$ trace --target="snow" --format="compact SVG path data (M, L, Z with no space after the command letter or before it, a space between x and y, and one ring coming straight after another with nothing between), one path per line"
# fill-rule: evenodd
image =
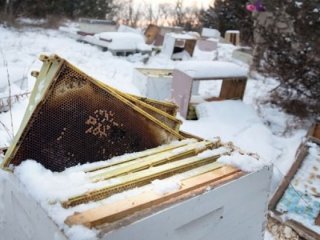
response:
M151 57L146 65L140 62L129 62L123 57L115 57L109 52L103 52L97 47L77 42L59 31L46 29L28 28L17 30L0 26L0 97L8 97L7 72L8 71L13 93L21 93L32 90L35 80L30 74L31 70L40 70L41 62L36 58L42 53L55 53L63 57L93 77L120 90L138 95L141 93L139 89L133 82L133 71L135 67L166 68L172 69L177 66L201 77L210 75L225 74L247 75L248 66L232 59L232 52L237 48L230 44L218 43L218 58L222 63L217 62L199 63L191 61L175 62L169 60L161 54ZM270 90L277 86L277 81L271 78L265 78L252 74L248 80L244 102L236 101L231 101L204 103L197 106L199 121L188 121L183 119L182 129L191 133L207 139L215 139L218 135L224 143L231 141L245 151L258 154L261 162L273 163L274 167L273 191L290 167L294 159L295 152L306 132L304 124L293 117L282 112L279 108L266 104L261 104L260 99L264 99ZM25 188L33 192L36 187L49 187L61 193L57 194L40 192L34 193L39 202L48 209L50 215L59 225L63 226L68 235L78 239L83 236L89 238L96 234L80 227L68 229L63 223L64 219L75 211L82 211L99 205L96 203L84 204L61 213L61 206L54 203L59 199L65 199L71 193L67 186L74 186L72 193L91 187L100 186L88 184L86 177L83 173L88 165L74 167L60 176L45 169L40 165L32 161L26 161L16 172L20 179L30 183ZM0 147L8 146L12 140L10 112L0 113ZM14 132L18 129L29 99L26 97L13 104L12 109ZM257 161L239 154L228 158L224 157L219 161L227 161L237 165L236 159L242 162L239 166L245 170L259 169L260 165ZM140 193L148 188L128 190L123 196L115 195L106 201L102 201L98 204L120 200L128 196ZM3 181L7 173L0 171L0 231L3 220L2 215L2 197ZM216 88L215 84L204 82L199 86L203 91L209 93ZM204 67L213 65L219 69L207 71ZM52 179L53 186L48 186L45 179ZM266 233L265 240L272 240L270 234ZM34 173L33 177L27 176L28 171ZM169 188L168 184L163 184L165 189ZM2 125L7 126L8 132ZM176 182L180 179L175 176ZM194 39L193 35L188 38ZM104 164L100 162L97 166Z
M240 31L238 30L227 30L226 33L236 34L240 34Z
M264 236L264 240L275 240L275 239L269 231L266 231Z
M268 164L260 159L257 159L248 155L245 155L237 153L233 153L232 155L228 156L223 156L221 157L217 160L218 162L234 166L240 169L245 172L252 172L261 170L264 166L268 165Z
M22 18L18 18L17 21L22 24L37 25L39 25L47 23L49 21L46 19L38 19Z
M96 239L97 231L90 229L89 229L85 227L80 225L77 225L71 228L66 229L66 235L69 236L70 239L79 240L92 240Z
M194 49L193 55L193 59L200 60L205 60L209 61L216 60L218 55L218 49L209 50L205 51L200 49L198 45L199 44L197 44ZM213 40L209 40L213 42L212 45L214 45L215 44ZM216 42L217 44L217 41Z
M4 225L5 219L3 214L5 210L4 199L4 186L6 179L7 175L8 174L4 172L0 172L0 232L2 232L2 228ZM1 165L1 161L0 159L0 163Z
M170 35L168 36L172 37L176 39L180 39L187 40L197 39L199 38L199 34L196 34L192 32L188 32L190 33L168 33L165 35Z
M78 193L77 189L81 188L80 192L86 189L85 184L89 183L89 179L87 177L84 172L73 172L67 173L63 175L59 174L56 174L45 168L40 164L34 161L26 160L19 167L15 168L14 174L19 178L21 182L25 184L27 189L31 192L33 197L39 202L44 201L53 203L67 198L70 195ZM50 191L45 190L50 188ZM39 183L43 183L40 186Z
M0 147L8 147L13 139L13 135L18 131L20 124L22 121L24 113L27 107L28 102L26 101L28 97L24 97L22 100L16 103L12 106L12 114L13 118L12 119L13 127L13 131L12 132L11 124L11 120L10 111L0 114L0 143ZM6 128L3 127L5 124Z
M159 195L164 195L171 192L179 190L181 188L181 184L180 181L174 180L157 180L159 179L152 181L152 188L154 192L161 194Z
M202 103L196 106L196 110L199 120L195 122L191 121L186 121L182 126L183 130L194 134L198 134L210 140L213 136L220 136L223 142L232 142L237 146L250 152L257 153L264 159L272 160L277 152L272 145L273 140L271 131L265 126L252 107L240 101L228 100L229 101L217 102L208 102ZM251 136L261 136L252 138L254 137Z
M144 38L141 34L129 32L102 32L104 33L95 34L94 36L96 39L108 41L107 46L109 49L116 50L135 50L137 49L142 50L146 50L150 51L151 49L152 48L144 43L145 42Z
M117 183L119 179L115 178L104 181L93 183L90 178L90 174L86 174L84 170L88 169L88 165L96 166L97 162L80 166L76 166L69 168L64 171L59 173L50 171L35 161L31 160L26 160L14 169L14 174L19 180L30 195L47 211L49 215L67 235L71 240L86 239L94 239L99 230L90 230L82 227L76 226L70 228L64 224L64 220L69 216L75 212L79 212L87 210L91 208L118 201L149 191L154 191L160 195L166 194L170 192L179 190L181 186L181 180L203 173L203 167L196 168L192 170L174 176L163 180L154 180L151 184L141 187L119 193L100 201L83 204L72 208L66 209L61 206L59 201L67 200L68 198L110 185ZM204 153L199 154L199 157L207 157L225 153L229 150L224 147L213 150L209 150ZM1 179L5 176L1 171L0 176L0 184L2 183ZM119 157L115 157L115 161L119 161ZM5 206L0 205L0 210ZM135 156L136 153L132 153L131 156ZM0 190L0 197L2 196ZM110 161L114 161L112 158Z
M177 64L176 68L184 72L193 78L199 78L197 79L206 78L214 78L235 77L246 77L247 75L247 70L243 68L242 68L234 63L222 61L199 61L191 60L189 61L183 61Z
M141 30L129 27L129 26L124 25L120 25L118 29L118 32L120 32L133 33L142 34Z
M221 37L221 33L216 29L204 28L203 27L201 35L202 37L213 38L219 39Z

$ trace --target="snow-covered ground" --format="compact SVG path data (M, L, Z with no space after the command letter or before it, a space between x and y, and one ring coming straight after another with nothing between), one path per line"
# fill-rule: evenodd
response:
M295 118L284 113L279 109L268 104L260 104L261 100L265 99L269 91L278 84L274 79L269 79L256 75L249 79L245 96L244 102L236 101L229 101L200 104L197 108L199 115L199 121L188 121L183 119L182 130L189 132L208 139L213 139L219 135L224 142L231 141L245 151L258 154L267 162L272 162L275 167L272 189L273 191L293 162L296 150L306 132L301 123ZM147 64L138 61L134 62L122 57L114 57L108 52L103 52L99 48L78 42L55 30L48 30L32 28L16 30L0 27L0 98L9 96L8 77L11 83L11 94L18 94L31 91L35 80L29 73L33 70L40 70L41 63L37 58L42 53L55 53L65 58L93 77L123 91L135 94L140 94L139 89L132 83L134 67L173 67L176 63L167 59L163 56L159 55L151 57ZM12 128L17 131L27 105L27 96L13 105L12 112L0 113L0 147L8 146L12 138ZM219 60L230 61L232 52L235 47L228 44L219 44ZM215 90L216 86L210 82L200 85L201 91L208 92ZM0 225L3 220L1 216L1 185L0 188ZM243 69L249 69L245 64L239 63ZM273 239L267 232L265 240ZM2 177L0 173L0 185ZM11 127L11 118L13 123Z

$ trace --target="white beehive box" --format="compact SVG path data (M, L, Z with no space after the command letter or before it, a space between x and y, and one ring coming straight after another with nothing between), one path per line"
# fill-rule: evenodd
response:
M169 99L171 96L170 89L171 89L173 69L156 69L136 68L135 71L134 80L134 84L138 87L142 94L144 96L158 100L162 100Z
M157 100L171 100L171 94L173 75L173 69L167 69L145 68L136 68L135 70L133 83L138 87L140 91L143 96ZM193 94L198 94L199 87L199 83L195 83L193 86L192 91Z
M165 239L204 240L218 239L229 240L263 240L270 183L272 174L272 167L265 167L258 171L246 174L238 179L229 181L204 192L204 193L170 205L160 210L152 212L148 215L136 221L113 227L113 229L102 228L100 233L96 239L120 240L132 239L133 240ZM32 198L14 175L9 174L5 181L3 192L5 208L5 221L1 230L1 239L48 240L64 240L68 239L66 236L50 218L44 209Z

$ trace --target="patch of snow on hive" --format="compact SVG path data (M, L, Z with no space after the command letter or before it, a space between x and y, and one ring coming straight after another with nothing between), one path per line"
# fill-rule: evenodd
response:
M157 180L159 179L152 181L152 186L153 190L161 195L164 195L170 192L176 191L180 189L181 185L180 181L172 179L170 180Z
M238 168L245 172L253 172L261 170L264 166L269 165L269 164L264 161L260 160L262 159L257 159L251 156L247 155L243 155L239 153L233 153L232 155L228 156L223 156L218 159L218 162L226 164L237 167Z

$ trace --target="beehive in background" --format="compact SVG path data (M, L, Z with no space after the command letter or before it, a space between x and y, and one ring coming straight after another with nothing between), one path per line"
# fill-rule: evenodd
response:
M146 41L146 44L153 44L155 41L157 37L160 33L161 29L157 25L151 24L150 23L144 33Z
M240 45L240 31L234 30L229 30L225 32L225 40L237 46Z
M167 113L158 109L136 97L122 93L90 77L63 59L57 56L48 57L42 56L44 63L38 77L22 124L13 143L8 150L3 163L3 168L8 168L10 164L17 165L27 159L34 159L52 171L61 171L68 167L89 162L93 162L121 155L126 153L139 151L151 148L183 138L179 133L179 121ZM153 103L161 105L161 101ZM164 108L169 106L164 103Z

